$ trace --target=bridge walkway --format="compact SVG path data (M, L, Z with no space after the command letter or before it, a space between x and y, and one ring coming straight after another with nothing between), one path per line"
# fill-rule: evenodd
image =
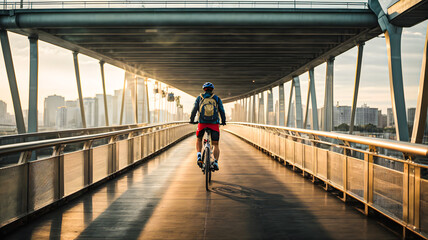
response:
M45 215L11 233L6 239L38 239L42 238L59 239L299 239L396 239L400 238L372 219L367 217L301 176L293 172L230 133L223 132L221 138L221 170L213 175L212 192L206 192L201 171L197 168L194 158L194 137L188 138L152 159L138 166L134 169L102 185L52 212Z

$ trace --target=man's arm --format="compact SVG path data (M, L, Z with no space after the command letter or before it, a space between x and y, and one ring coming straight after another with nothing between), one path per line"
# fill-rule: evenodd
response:
M195 101L194 106L191 113L190 122L194 122L195 117L197 112L198 112L199 108L199 104L200 96L198 96Z
M222 102L222 101L218 96L218 101L219 111L221 118L222 123L226 123L226 119L225 112Z

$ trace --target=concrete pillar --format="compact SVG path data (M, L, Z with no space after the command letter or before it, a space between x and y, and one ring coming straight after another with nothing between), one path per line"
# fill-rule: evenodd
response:
M278 125L281 126L285 126L285 100L284 87L284 83L280 84L278 88L279 90L279 113L278 111L279 116L279 120Z
M355 117L356 110L357 106L357 102L359 89L360 77L362 61L364 45L364 43L358 45L358 54L357 58L356 71L354 87L353 100L351 112L351 115L350 132L348 133L352 134L353 133Z
M334 58L331 58L327 61L326 72L325 94L324 102L323 131L332 131L333 129L333 105L334 107L333 100L333 88L334 66Z
M38 132L38 36L29 36L30 54L30 60L29 83L29 91L28 124L28 132L32 133L33 132Z
M26 132L22 109L19 94L13 62L8 35L6 30L0 29L0 37L3 54L5 65L9 83L14 110L16 124L17 130L19 134Z
M414 143L422 143L423 139L426 121L428 104L428 64L427 58L428 52L428 28L427 30L425 44L423 59L422 63L420 79L418 97L416 110L411 142Z
M78 92L79 101L82 124L82 127L85 128L87 127L86 122L86 120L84 108L82 91L81 86L80 74L78 58L78 52L73 52L73 56L75 72L77 88Z

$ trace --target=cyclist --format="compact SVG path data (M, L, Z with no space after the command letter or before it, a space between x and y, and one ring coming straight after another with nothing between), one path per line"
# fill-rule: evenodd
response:
M201 154L202 144L202 140L206 127L212 130L211 138L214 149L214 158L213 167L215 171L219 170L218 161L220 152L219 145L219 138L220 134L219 125L220 123L219 114L221 118L221 125L226 125L226 120L224 108L221 99L213 93L214 87L213 83L207 82L202 86L204 93L197 97L194 104L190 119L190 122L193 123L197 112L199 112L199 117L197 131L196 133L197 137L196 145L197 155L197 162L198 166L202 168L203 162Z

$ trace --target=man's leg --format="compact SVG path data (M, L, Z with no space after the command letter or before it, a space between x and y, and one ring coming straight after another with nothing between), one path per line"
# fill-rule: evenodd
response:
M202 138L197 138L196 143L196 149L198 153L201 152L202 146Z
M212 141L212 142L214 149L214 153L213 151L214 155L214 157L217 161L219 159L220 151L219 146L219 142L217 141Z

